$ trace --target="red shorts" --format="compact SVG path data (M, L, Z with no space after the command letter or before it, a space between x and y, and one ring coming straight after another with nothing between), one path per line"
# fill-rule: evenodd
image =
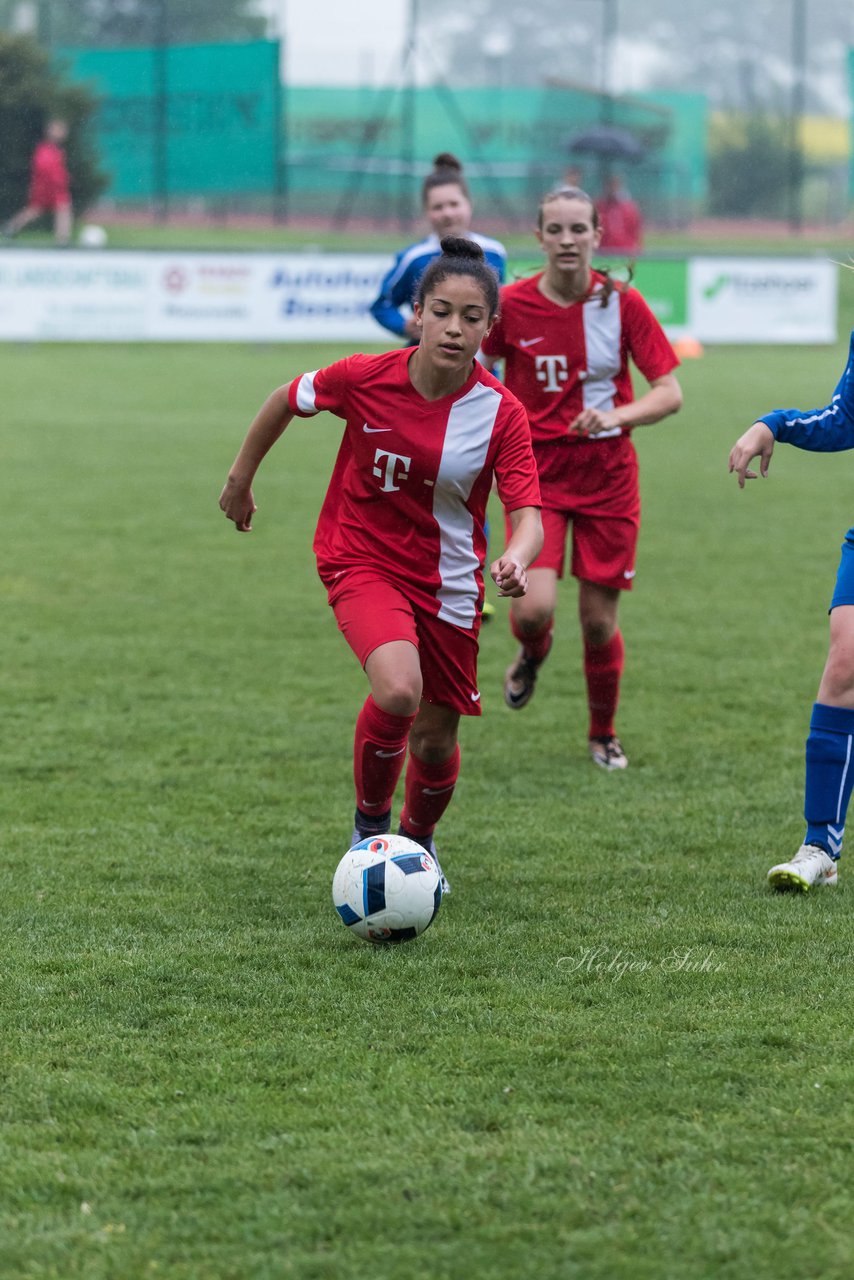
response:
M629 436L621 436L599 441L587 440L569 444L558 442L535 446L542 498L543 550L530 567L552 569L562 578L564 574L566 542L570 524L572 528L571 573L577 578L610 588L630 589L635 575L635 556L640 524L640 502L637 456Z
M44 184L33 184L29 190L28 199L28 205L32 208L38 208L45 211L54 211L58 209L69 207L71 202L69 192L65 188L60 189Z
M328 589L328 598L341 632L363 667L371 653L382 644L400 640L411 642L418 651L423 684L422 698L428 702L449 707L462 715L481 715L480 694L477 687L478 642L475 634L444 621L414 605L399 587L378 576L375 571L357 569L344 572Z

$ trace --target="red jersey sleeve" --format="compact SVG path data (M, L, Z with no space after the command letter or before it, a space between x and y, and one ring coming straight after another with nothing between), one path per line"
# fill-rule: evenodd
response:
M499 497L505 510L509 512L527 506L541 507L541 501L537 467L533 453L530 428L526 413L520 402L508 396L505 401L508 405L507 416L494 464L494 473Z
M290 409L298 416L309 417L323 411L328 411L340 417L346 417L346 394L352 380L352 357L337 362L325 368L301 374L290 383L288 395Z
M673 371L679 363L674 351L658 320L643 297L636 289L628 288L622 298L626 343L634 364L646 379L651 382Z

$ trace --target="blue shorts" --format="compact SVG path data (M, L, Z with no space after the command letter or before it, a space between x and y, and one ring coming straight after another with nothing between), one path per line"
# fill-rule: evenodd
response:
M854 605L854 526L845 534L834 591L829 611L840 605Z

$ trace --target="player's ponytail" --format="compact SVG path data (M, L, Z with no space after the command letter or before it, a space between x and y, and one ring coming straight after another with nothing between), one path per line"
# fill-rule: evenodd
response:
M478 243L465 237L448 235L441 239L442 254L430 263L420 279L414 300L423 308L425 299L443 281L452 276L466 276L475 280L481 287L490 317L497 315L499 304L499 281L496 271L486 262L483 250Z
M425 178L422 185L422 204L426 205L429 193L436 187L450 185L455 185L459 187L465 197L470 200L470 193L463 174L463 166L459 159L451 152L440 152L433 159L433 170Z

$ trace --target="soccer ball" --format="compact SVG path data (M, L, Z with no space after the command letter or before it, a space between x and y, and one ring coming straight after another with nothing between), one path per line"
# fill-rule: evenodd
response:
M413 939L426 930L433 920L440 906L442 893L439 871L435 859L418 844L406 837L395 835L379 835L364 839L345 853L335 872L332 888L333 903L343 923L360 938L376 944L399 943Z
M81 227L78 238L80 246L91 248L100 248L105 246L107 242L107 233L104 227L93 224L87 224Z

